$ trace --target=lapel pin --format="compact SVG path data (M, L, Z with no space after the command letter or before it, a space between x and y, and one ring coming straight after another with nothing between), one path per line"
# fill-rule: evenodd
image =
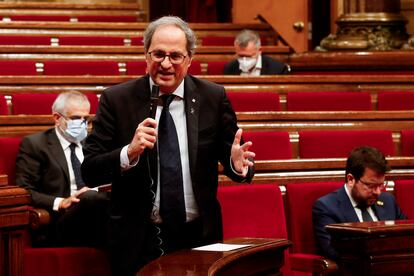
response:
M383 206L384 204L384 202L379 200L375 203L379 206Z

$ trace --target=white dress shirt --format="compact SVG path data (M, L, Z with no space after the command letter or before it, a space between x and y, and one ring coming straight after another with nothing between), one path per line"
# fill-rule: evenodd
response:
M358 204L352 197L349 190L348 189L347 185L345 183L345 190L347 194L356 213L360 222L363 222L362 213L361 209L357 207ZM367 210L371 217L372 217L373 221L378 221L378 219L371 207L369 207L371 206L367 207Z

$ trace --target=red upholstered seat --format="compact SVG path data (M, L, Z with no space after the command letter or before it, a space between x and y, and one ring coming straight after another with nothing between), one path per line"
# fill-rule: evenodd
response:
M395 180L394 190L394 194L397 202L400 207L405 215L407 215L408 219L414 219L414 206L413 202L414 188L414 179L409 179L411 180Z
M414 130L405 130L401 131L401 155L406 156L414 156Z
M251 150L256 153L255 160L261 160L284 159L292 159L292 146L290 142L289 132L275 131L256 131L258 132L244 131L243 134L244 141L252 141L253 145L252 144Z
M192 60L190 67L188 69L188 73L192 75L201 75L201 62L196 60Z
M273 238L287 238L286 224L282 194L279 187L274 184L256 184L252 185L224 186L218 188L218 192L217 196L222 208L223 230L223 238L226 239L238 237ZM289 275L289 265L288 254L286 250L286 264L283 269L285 275Z
M123 46L124 44L124 38L122 37L100 36L63 36L59 37L59 45L98 45L119 46Z
M233 107L236 112L242 112L263 111L280 111L280 102L278 93L268 92L228 92L227 95Z
M145 75L146 73L146 62L144 61L128 61L130 62L126 62L126 71L127 75Z
M34 115L41 115L52 114L52 105L59 94L35 93L24 93L20 94L14 94L12 97L12 107L13 105L12 114L15 115L23 114ZM90 93L92 94L84 94L87 96L91 106L90 114L96 114L99 102L98 95Z
M69 22L71 18L71 16L65 15L44 15L34 14L32 15L15 15L9 16L10 20L13 21L67 21Z
M287 95L287 111L334 111L365 110L372 110L371 95L367 92L289 92Z
M378 99L377 97L378 105L378 110L407 110L414 109L414 92L408 91L404 91L406 92L382 92L378 93Z
M86 95L90 103L90 114L96 114L96 112L98 108L99 103L99 99L97 94L88 93L84 95Z
M207 36L203 38L202 39L201 44L204 46L233 46L234 44L235 37L231 36Z
M340 182L316 182L312 183L298 183L288 184L286 187L286 205L289 229L289 238L294 243L290 251L290 261L292 269L308 271L313 266L312 263L315 262L321 265L318 269L323 270L324 258L318 254L314 236L312 218L312 205L318 198L335 190L344 184ZM324 274L316 274L320 276Z
M120 75L118 61L44 61L44 75Z
M227 61L211 61L207 63L207 74L210 75L223 75L224 73L224 67L226 63L227 65Z
M4 174L8 175L8 185L14 185L15 179L15 168L16 158L22 137L0 137L0 174Z
M0 38L0 45L51 45L51 37L45 36L26 36L18 35L20 36L12 35L1 35Z
M80 22L137 22L137 17L133 15L78 15L76 17L79 23Z
M16 94L12 95L12 114L15 115L24 114L33 115L52 114L52 107L53 103L58 95L59 94L27 93L20 94Z
M6 61L0 61L0 75L37 75L36 68L36 62L34 61L20 60L10 60Z
M371 146L377 148L386 156L395 156L395 150L391 131L385 130L358 130L340 131L335 130L329 131L299 131L299 158L332 158L347 157L350 151L354 148L360 146Z
M110 263L107 255L104 251L93 248L85 247L67 247L63 248L24 248L24 267L23 271L25 276L42 276L49 275L70 276L83 275L110 276Z
M9 113L8 110L7 101L4 95L0 95L0 115L7 115Z
M139 46L144 45L143 41L143 37L132 37L130 38L131 42L131 45L134 46Z

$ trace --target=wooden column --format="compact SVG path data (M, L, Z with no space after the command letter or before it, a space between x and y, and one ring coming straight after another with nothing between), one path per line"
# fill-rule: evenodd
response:
M19 276L23 275L23 256L24 238L23 234L29 222L29 218L28 205L30 201L29 195L25 189L13 186L6 186L7 178L3 176L0 176L0 276Z
M338 29L335 34L331 34L322 40L319 47L315 50L322 51L340 51L344 50L353 51L379 51L399 49L406 43L409 37L405 27L407 20L400 12L400 0L344 0L344 14L340 16L336 22Z

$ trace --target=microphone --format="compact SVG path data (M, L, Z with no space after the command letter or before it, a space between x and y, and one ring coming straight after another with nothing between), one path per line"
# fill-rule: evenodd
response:
M152 87L150 103L150 112L149 117L153 119L155 119L156 115L157 108L159 100L159 86L155 84Z

